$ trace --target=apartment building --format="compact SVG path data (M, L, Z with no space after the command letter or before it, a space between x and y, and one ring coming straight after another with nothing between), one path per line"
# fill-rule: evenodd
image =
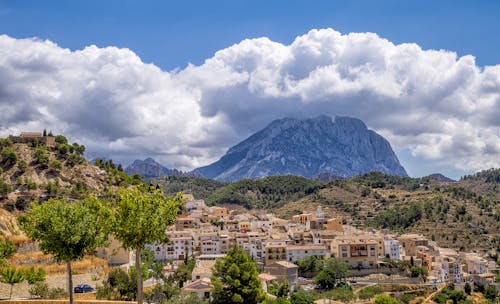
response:
M378 244L377 240L372 239L361 236L349 235L351 236L344 236L333 239L331 243L331 255L334 257L346 262L353 267L371 268L377 266L378 256Z
M320 258L329 258L330 253L330 249L323 245L290 245L286 247L286 260L293 263L297 263L298 260L313 256Z

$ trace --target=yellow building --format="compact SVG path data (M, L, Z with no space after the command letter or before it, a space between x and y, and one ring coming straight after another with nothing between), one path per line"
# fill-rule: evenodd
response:
M348 236L340 236L332 240L331 245L331 255L336 258L346 262L353 267L371 268L377 266L378 256L378 242L365 236L359 236L352 235Z
M418 251L418 247L421 246L427 246L428 244L428 240L421 235L415 234L405 234L401 236L398 239L404 251L405 256L410 257L416 257Z
M342 224L342 218L340 217L336 217L334 218L328 219L324 227L326 230L330 230L339 232L343 232L344 230Z

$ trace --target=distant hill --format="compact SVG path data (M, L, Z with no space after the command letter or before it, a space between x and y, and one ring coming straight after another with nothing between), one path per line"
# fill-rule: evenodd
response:
M194 170L205 177L225 181L234 181L239 179L291 174L311 178L319 174L328 174L344 178L366 173L372 171L380 171L391 175L407 176L405 169L401 166L388 141L373 131L369 130L361 120L347 117L337 117L333 120L328 116L320 116L315 118L303 120L288 118L273 121L266 127L230 149L221 159L210 165Z
M175 169L170 169L163 166L151 158L147 158L143 160L136 160L125 168L125 172L130 175L137 174L143 177L147 178L151 178L165 176L174 176L183 174L183 172Z
M440 181L447 182L454 182L456 181L440 173L434 173L429 175L428 176L428 177L433 178Z

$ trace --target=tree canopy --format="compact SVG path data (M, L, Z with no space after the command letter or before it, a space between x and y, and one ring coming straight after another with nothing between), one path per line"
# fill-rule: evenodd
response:
M121 242L124 248L136 250L137 286L137 299L138 303L142 303L142 286L141 263L141 251L146 244L152 244L156 242L167 242L168 238L165 233L166 228L174 223L179 209L182 205L182 197L180 193L176 196L165 199L163 192L157 189L142 187L143 188L136 187L128 189L121 189L117 192L115 205L113 209L113 215L114 221L113 233L117 239Z
M40 204L33 204L31 208L25 216L20 217L20 223L21 227L31 239L38 241L42 251L53 255L55 260L59 262L66 262L68 274L68 291L70 295L70 302L73 303L73 296L71 273L71 261L83 258L85 254L91 253L100 245L104 243L107 239L109 224L109 209L105 208L95 197L89 197L84 200L73 202L66 202L65 200L51 199L44 203Z
M337 284L345 279L347 275L348 271L348 265L344 262L340 260L333 258L329 258L324 264L323 269L319 272L317 276L314 277L314 282L319 285L324 289L330 289L334 288Z
M211 279L213 285L212 296L212 304L235 303L255 304L260 303L264 300L265 296L258 274L255 262L250 258L244 250L236 246L229 250L226 256L217 260Z

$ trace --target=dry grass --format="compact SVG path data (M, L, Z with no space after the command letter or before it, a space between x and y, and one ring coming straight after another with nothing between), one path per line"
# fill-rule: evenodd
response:
M66 273L66 264L62 264L56 263L51 255L46 255L39 251L34 252L16 253L9 261L10 265L22 268L29 268L36 265L44 270L48 276L60 275ZM92 256L87 256L80 260L72 262L72 270L74 274L80 274L89 273L102 274L108 272L108 265L106 260Z

